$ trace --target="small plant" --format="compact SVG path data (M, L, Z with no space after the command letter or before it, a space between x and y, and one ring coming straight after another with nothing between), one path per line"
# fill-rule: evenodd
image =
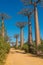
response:
M37 47L36 49L36 44L34 42L33 47L33 53L35 53L36 55L37 50L39 54L42 53L43 55L43 40L41 40L41 44L37 46Z
M38 47L38 52L39 50L42 54L43 52L43 43L41 43Z
M25 50L25 52L29 52L29 47L27 43L25 43L22 48L22 50Z
M5 63L3 62L7 53L9 52L10 48L10 44L8 42L4 41L2 37L0 37L0 65L3 65Z

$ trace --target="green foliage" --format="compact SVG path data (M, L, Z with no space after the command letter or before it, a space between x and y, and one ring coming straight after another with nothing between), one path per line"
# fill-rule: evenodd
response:
M35 43L34 42L33 49L33 53L36 53L36 51L43 53L43 40L41 40L41 44L40 45L39 44L37 48Z
M26 43L25 43L22 48L22 50L25 50L25 52L29 52L29 45Z
M21 48L19 44L18 49L20 49Z
M43 43L41 43L38 47L38 51L41 51L43 54Z
M19 47L21 46L16 47L16 45L12 46L16 49L21 49Z
M2 37L0 37L0 65L2 65L5 58L5 55L9 52L10 46L10 44L9 43L4 41Z

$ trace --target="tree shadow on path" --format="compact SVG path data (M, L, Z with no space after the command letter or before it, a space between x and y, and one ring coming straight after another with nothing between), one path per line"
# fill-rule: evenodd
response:
M24 52L18 51L14 51L17 53L23 54L27 54Z
M41 55L31 54L27 56L32 57L34 57L43 59L43 55Z

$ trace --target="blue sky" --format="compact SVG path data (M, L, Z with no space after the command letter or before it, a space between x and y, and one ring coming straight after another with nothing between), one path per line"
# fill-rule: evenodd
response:
M15 23L16 25L16 22L20 21L21 22L27 21L26 22L28 21L28 18L24 16L16 14L23 9L24 8L25 8L23 4L20 0L0 0L0 13L2 13L2 12L7 14L12 17L10 18L12 19L4 20L5 26L7 30L7 34L11 37L12 41L16 42L15 41L14 37L13 39L14 34L17 34L15 33L20 34L20 29L16 27ZM37 7L38 9L38 15L39 19L40 31L40 35L43 40L43 7L39 7L41 6ZM32 35L33 39L35 39L35 35L34 24L34 17L32 15L31 19L32 25ZM24 28L24 38L26 42L28 38L28 27L26 25ZM19 37L19 39L20 39L20 38Z

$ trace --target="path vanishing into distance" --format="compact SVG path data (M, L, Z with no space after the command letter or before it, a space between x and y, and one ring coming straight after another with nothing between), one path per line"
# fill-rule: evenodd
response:
M38 57L36 57L31 54L25 54L25 52L20 50L16 50L13 48L11 48L7 58L6 59L5 65L43 65L43 59Z

